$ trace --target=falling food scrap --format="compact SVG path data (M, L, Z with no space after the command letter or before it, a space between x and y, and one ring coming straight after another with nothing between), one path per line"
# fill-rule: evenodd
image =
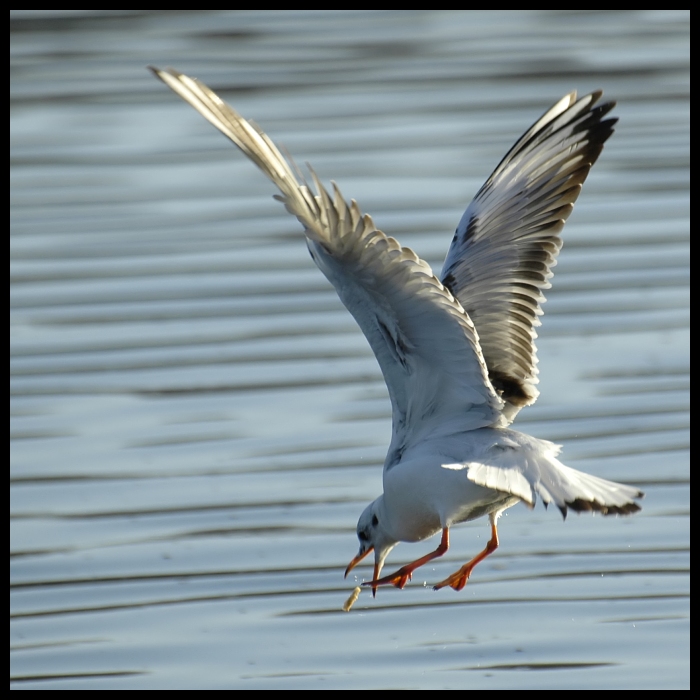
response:
M352 607L359 597L361 591L361 587L355 587L351 595L345 602L342 607L343 611L348 612L350 611Z

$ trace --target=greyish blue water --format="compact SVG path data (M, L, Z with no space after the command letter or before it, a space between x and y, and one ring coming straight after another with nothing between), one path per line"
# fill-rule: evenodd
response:
M12 687L183 687L666 688L689 687L688 232L688 16L684 11L356 12L11 12L10 457L10 658ZM642 513L631 518L578 517L516 507L501 522L502 549L483 564L461 594L422 586L440 579L481 548L489 532L485 519L455 529L452 550L404 590L380 590L376 601L364 592L350 615L340 611L355 582L341 575L356 550L355 521L363 506L378 494L390 426L389 405L377 365L358 329L307 255L299 227L271 197L272 187L223 137L146 72L149 63L170 65L205 80L327 181L332 178L386 230L438 268L463 208L514 140L544 109L567 91L601 88L618 103L619 128L594 169L569 224L540 334L541 399L517 419L524 431L565 444L564 461L574 467L640 486L647 494ZM402 545L390 556L393 564L412 559L434 545Z

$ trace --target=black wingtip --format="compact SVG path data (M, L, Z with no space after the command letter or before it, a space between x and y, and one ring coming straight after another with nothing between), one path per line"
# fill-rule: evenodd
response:
M604 505L594 501L589 501L581 499L576 499L570 502L566 505L576 512L597 512L603 515L630 515L640 511L641 507L636 503L632 502L619 506ZM643 497L643 492L638 492L637 498Z

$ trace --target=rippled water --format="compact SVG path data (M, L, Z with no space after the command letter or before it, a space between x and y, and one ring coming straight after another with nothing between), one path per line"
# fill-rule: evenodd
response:
M565 687L689 687L688 232L688 16L684 11L586 12L265 12L12 11L11 18L10 457L10 662L13 687ZM390 406L378 367L359 331L307 254L299 226L271 197L272 187L240 153L143 69L148 64L171 65L205 80L327 181L332 178L384 228L439 269L456 222L471 197L520 133L565 91L604 88L621 121L591 177L568 225L540 336L541 399L516 421L522 430L563 444L566 464L645 489L644 511L633 518L570 517L564 524L557 513L515 507L501 520L501 546L459 594L423 587L444 577L482 547L489 530L485 519L454 529L451 551L404 590L381 589L375 601L365 592L349 615L340 610L355 583L341 576L356 549L355 522L364 505L381 491L381 466L390 434ZM433 547L433 543L398 546L389 565L412 559Z

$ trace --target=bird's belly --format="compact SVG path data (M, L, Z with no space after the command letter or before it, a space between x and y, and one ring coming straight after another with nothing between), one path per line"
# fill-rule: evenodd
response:
M384 498L390 516L388 525L391 533L400 541L414 542L428 538L438 532L444 527L474 519L509 507L521 500L511 494L479 486L468 479L465 470L447 469L438 465L432 467L424 465L413 469L410 465L398 465L385 475Z
M512 494L480 486L470 481L467 477L465 470L455 471L442 469L442 472L448 472L443 477L444 485L441 490L445 494L440 500L441 516L446 526L476 519L494 512L500 511L517 503L520 499Z
M489 489L482 489L487 493L483 502L469 505L462 509L458 509L451 519L449 524L455 524L480 518L491 513L504 510L518 503L521 499L510 494Z

